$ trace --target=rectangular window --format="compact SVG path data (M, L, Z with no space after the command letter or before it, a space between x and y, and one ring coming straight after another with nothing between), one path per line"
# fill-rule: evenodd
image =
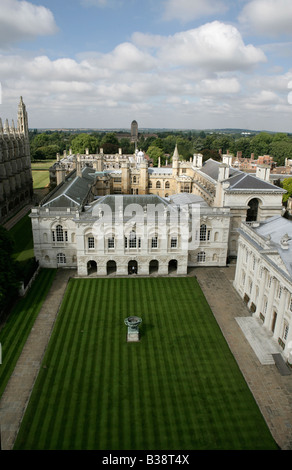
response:
M88 249L94 249L95 245L95 242L93 237L88 237Z
M156 236L154 237L152 237L151 248L158 248L158 237Z
M137 246L137 242L136 233L137 232L133 231L130 233L129 244L129 248L136 248Z
M52 231L52 241L55 242L55 233L56 232Z
M175 237L171 237L171 248L177 248L177 238Z
M114 237L110 237L112 238L108 238L108 249L113 249L115 245L114 241Z
M284 330L283 339L286 340L288 336L289 327L286 323L284 326Z

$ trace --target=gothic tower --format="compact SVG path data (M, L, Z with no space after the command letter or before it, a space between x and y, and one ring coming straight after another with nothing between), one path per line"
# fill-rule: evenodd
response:
M20 133L27 137L29 136L28 129L28 119L26 109L26 108L21 95L20 100L20 102L18 106L18 129Z

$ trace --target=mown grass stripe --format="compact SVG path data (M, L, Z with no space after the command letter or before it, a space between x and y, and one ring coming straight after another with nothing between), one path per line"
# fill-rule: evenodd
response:
M60 423L58 415L65 405L52 406L50 412L55 418L54 436L58 434L58 426L70 427L64 439L51 437L48 441L41 437L32 444L40 449L45 441L48 448L119 449L174 449L251 448L260 437L263 447L276 448L244 381L208 306L195 280L190 278L118 278L113 279L73 280L82 288L70 291L70 302L74 292L74 304L62 304L64 319L55 325L56 340L49 343L54 354L63 355L62 346L67 350L72 347L65 383L58 379L64 366L54 357L56 382L43 381L43 387L38 390L39 399L50 400L50 388L66 387L67 392L59 394L60 401L70 400L68 411L71 418ZM132 313L142 317L141 342L137 344L126 344L126 327L123 323L124 318ZM38 433L46 435L49 421L42 412L36 414L31 400L26 415L32 405L32 411L26 425L30 426L35 416L40 421ZM71 397L68 393L74 357L77 370L74 376L80 388L80 396L71 387ZM91 332L77 341L73 341L75 332L81 327ZM29 438L26 443L14 448L30 448L31 442ZM77 296L87 298L87 303L78 302ZM74 328L65 323L68 317ZM92 311L96 302L97 314ZM233 369L233 373L226 372L226 368ZM240 406L236 405L234 398L240 401ZM85 361L86 353L89 361ZM76 411L79 405L80 413Z

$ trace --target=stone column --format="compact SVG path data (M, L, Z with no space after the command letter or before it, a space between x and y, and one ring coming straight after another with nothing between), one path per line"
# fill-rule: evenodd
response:
M277 314L277 318L274 332L273 337L274 339L278 340L278 339L280 332L281 327L282 329L283 323L283 319L284 315L288 292L286 288L282 286L282 290L281 297Z
M255 313L254 314L255 317L259 317L261 312L262 313L263 313L262 308L263 310L264 300L264 296L266 283L267 277L267 269L263 267L261 268L263 271L263 272L259 289L259 300L257 304L257 308Z
M273 312L273 308L275 291L277 279L276 278L272 276L272 278L270 290L268 298L267 311L264 322L264 326L270 331L270 323Z

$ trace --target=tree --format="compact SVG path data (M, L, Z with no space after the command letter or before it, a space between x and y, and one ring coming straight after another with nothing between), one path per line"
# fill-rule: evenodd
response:
M72 152L75 154L80 153L85 153L85 152L87 148L89 149L89 153L95 154L99 145L99 142L97 138L88 134L79 134L72 140L71 145Z
M154 145L153 145L148 148L147 153L150 159L152 159L153 163L153 166L157 166L158 164L159 156L161 159L161 164L164 164L165 158L163 150L158 147L157 147Z
M100 146L103 148L104 153L109 154L113 154L117 153L120 146L119 141L115 134L116 133L109 132L102 138Z
M282 188L286 190L287 192L287 193L283 195L283 202L287 202L290 197L292 197L292 178L285 178L282 182Z
M288 158L292 158L292 145L289 141L283 140L284 141L276 140L270 144L270 154L274 157L274 161L280 166L284 166L285 164L285 159Z
M255 136L251 139L250 147L251 153L254 153L255 157L256 157L269 154L270 146L271 143L273 139L271 135L265 132L261 132L261 133Z
M13 259L13 240L8 231L4 227L0 226L0 311L2 311L15 296L17 296L19 285L17 273L17 265Z

